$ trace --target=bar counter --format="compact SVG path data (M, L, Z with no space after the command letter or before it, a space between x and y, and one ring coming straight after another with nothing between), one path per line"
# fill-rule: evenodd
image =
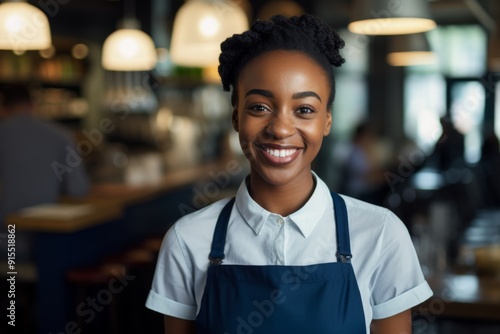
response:
M451 274L432 276L427 279L434 293L433 297L429 299L415 309L416 313L425 318L434 318L438 317L452 319L476 321L480 320L500 323L500 277L486 276L480 276L470 273L468 274Z
M88 196L80 199L64 197L60 200L60 205L86 205L92 208L87 214L79 215L70 219L28 216L20 213L7 216L6 224L16 224L16 229L25 231L38 232L71 233L97 225L106 223L121 216L127 206L149 201L188 185L204 182L208 180L211 172L225 169L225 162L218 161L199 166L168 172L159 183L143 185L132 185L112 183L106 184L105 183L92 185Z

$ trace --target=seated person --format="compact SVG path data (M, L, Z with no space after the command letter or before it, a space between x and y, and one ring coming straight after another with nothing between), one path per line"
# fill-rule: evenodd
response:
M4 259L6 253L3 251L6 243L6 229L5 220L8 215L23 208L45 203L55 203L63 193L72 196L83 196L87 194L89 186L83 162L76 152L74 141L70 133L57 125L36 117L34 104L29 91L26 87L19 85L1 86L0 95L0 114L2 118L0 126L0 242ZM29 257L29 242L26 235L22 235L16 230L16 256L18 260L25 256Z

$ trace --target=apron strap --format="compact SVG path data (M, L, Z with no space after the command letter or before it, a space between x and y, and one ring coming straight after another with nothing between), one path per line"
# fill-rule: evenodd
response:
M350 246L350 240L348 222L347 211L346 207L345 202L341 196L334 192L331 192L332 197L334 204L334 211L336 223L337 239L337 261L346 263L351 261L352 256Z
M224 249L226 238L227 228L232 208L236 198L232 198L225 206L221 212L218 218L214 233L210 255L209 254L210 265L217 265L222 263L222 261L225 257L224 253Z

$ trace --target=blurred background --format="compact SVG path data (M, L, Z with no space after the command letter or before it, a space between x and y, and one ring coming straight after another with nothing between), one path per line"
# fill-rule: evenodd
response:
M28 169L19 167L19 175L7 182L1 165L16 164L17 155L30 156L16 144L34 136L34 132L8 131L9 113L0 113L0 201L19 197L16 206L0 205L1 243L6 246L15 230L17 259L2 254L1 310L6 310L15 299L15 330L24 333L162 333L162 317L144 308L162 235L181 216L234 193L249 170L230 122L231 110L229 94L223 91L216 70L220 41L247 28L250 22L276 15L315 14L339 32L347 44L341 52L347 62L335 71L337 92L333 110L333 128L312 168L333 190L389 208L397 214L408 227L424 271L436 295L414 310L414 333L500 333L500 121L500 2L492 0L377 1L306 0L38 0L0 2L0 88L22 85L31 91L33 114L71 136L71 142L51 165L54 172L69 179L79 168L87 181L80 194L57 185L58 197L33 200L18 184L37 181L27 181ZM15 298L8 297L14 286L5 279L15 275ZM2 329L12 330L8 311Z

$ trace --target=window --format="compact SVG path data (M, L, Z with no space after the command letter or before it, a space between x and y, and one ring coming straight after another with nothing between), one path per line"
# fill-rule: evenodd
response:
M346 62L339 68L334 70L336 77L336 96L332 112L333 117L332 134L335 138L340 139L347 140L356 126L367 117L367 103L368 97L366 77L368 62L369 37L351 33L347 30L340 30L339 34L344 40L347 46L340 51Z
M435 67L437 71L448 77L478 77L484 74L486 64L487 36L483 28L478 25L451 25L449 26L441 26L429 32L427 35L431 45L431 49L437 53L439 61Z
M485 94L484 89L480 83L480 79L485 72L487 43L487 36L483 28L478 25L452 25L441 26L427 33L431 48L438 56L438 63L432 65L408 67L405 82L404 122L406 135L425 151L430 151L442 132L439 118L445 116L451 117L457 129L465 135L465 159L469 162L475 162L480 157L481 129L483 123L485 103ZM454 78L448 81L454 85L449 88L451 96L450 105L446 105L446 78ZM445 114L448 108L451 114Z
M405 80L405 106L404 125L406 135L411 139L422 149L427 152L431 151L442 132L440 122L440 118L444 116L446 111L445 90L446 84L442 76L438 74L408 74Z
M478 81L454 82L451 88L451 97L450 116L455 128L465 136L465 160L470 163L475 163L480 159L481 153L481 146L482 142L481 129L483 123L485 106L485 95L484 86Z

